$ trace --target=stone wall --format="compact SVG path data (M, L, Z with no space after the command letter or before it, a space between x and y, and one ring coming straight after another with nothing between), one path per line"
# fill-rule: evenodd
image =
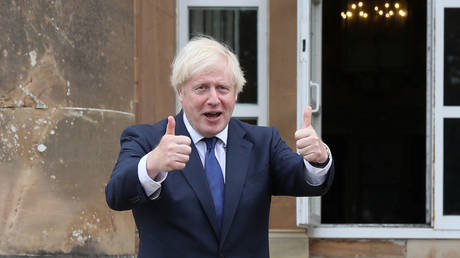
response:
M403 258L455 258L460 257L460 240L456 239L310 239L309 246L310 257L321 258L352 257L368 257Z
M135 121L133 105L133 2L129 0L34 0L26 1L2 0L0 6L0 256L27 255L43 255L60 256L64 254L79 255L134 255L135 235L134 225L130 212L116 212L109 210L105 202L104 189L119 151L119 136L122 130Z

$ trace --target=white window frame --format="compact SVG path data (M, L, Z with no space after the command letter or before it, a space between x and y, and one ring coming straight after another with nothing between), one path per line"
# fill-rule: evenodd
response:
M460 215L443 215L444 206L443 196L444 184L443 174L444 148L444 118L460 118L460 106L444 106L444 12L445 8L460 8L460 2L453 0L443 0L441 1L436 1L436 29L436 54L435 69L436 77L435 88L436 92L435 111L435 166L435 187L435 228L444 229L460 229Z
M297 225L306 229L310 238L336 238L399 239L460 239L460 216L442 216L442 183L443 117L460 117L460 107L446 107L438 106L442 104L443 76L443 27L444 17L443 12L445 7L460 7L458 0L427 0L427 160L426 186L427 192L427 224L321 224L321 203L319 197L309 198L297 198ZM301 127L304 107L310 104L312 98L321 98L321 70L314 67L321 66L321 44L315 44L321 37L320 20L317 16L321 9L322 0L297 0L298 9L297 78L297 127ZM319 96L310 96L310 89L312 82L319 83ZM313 120L315 128L319 131L321 125ZM303 51L304 39L307 51ZM435 153L436 160L434 160L433 153ZM435 68L435 73L431 71ZM436 137L431 136L435 133Z
M297 128L301 128L303 124L303 111L307 105L312 105L312 99L315 98L316 106L312 107L313 109L312 124L320 136L321 132L321 102L321 41L321 28L321 16L315 16L322 7L321 1L297 0L297 18L298 22L297 31L297 122ZM298 227L315 226L320 225L321 213L321 201L320 197L296 197L297 210L296 221ZM315 96L311 96L311 87L316 87L316 92ZM316 32L313 35L312 31Z
M257 118L257 124L264 126L268 125L268 66L268 39L267 2L264 0L176 0L178 10L177 21L178 26L177 33L177 49L181 49L188 42L189 32L189 7L254 7L258 8L257 41L258 80L257 97L258 104L242 103L236 103L233 113L233 117L242 118ZM180 110L180 102L176 100L177 105L177 110Z

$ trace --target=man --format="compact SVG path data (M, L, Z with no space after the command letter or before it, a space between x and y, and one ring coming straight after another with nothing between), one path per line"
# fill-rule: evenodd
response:
M268 257L268 227L271 195L309 196L325 194L332 181L333 175L332 158L327 148L311 126L311 107L305 109L303 127L295 132L296 146L300 154L293 153L280 137L276 129L250 125L231 118L238 94L242 90L245 80L236 56L224 46L210 38L200 37L191 40L178 54L173 63L171 81L183 108L181 112L153 125L138 125L127 128L121 136L121 152L106 189L107 204L114 210L132 210L140 236L139 257L246 257L251 258Z

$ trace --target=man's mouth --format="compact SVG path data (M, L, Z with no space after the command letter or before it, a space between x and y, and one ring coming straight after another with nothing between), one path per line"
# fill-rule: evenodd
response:
M215 118L219 117L222 113L223 112L207 112L203 114L208 118Z

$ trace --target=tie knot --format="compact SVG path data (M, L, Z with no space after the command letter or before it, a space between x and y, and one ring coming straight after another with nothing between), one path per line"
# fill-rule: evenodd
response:
M208 151L213 151L216 143L217 142L217 138L215 137L211 137L213 138L205 138L205 140L207 147L207 151L210 152Z

